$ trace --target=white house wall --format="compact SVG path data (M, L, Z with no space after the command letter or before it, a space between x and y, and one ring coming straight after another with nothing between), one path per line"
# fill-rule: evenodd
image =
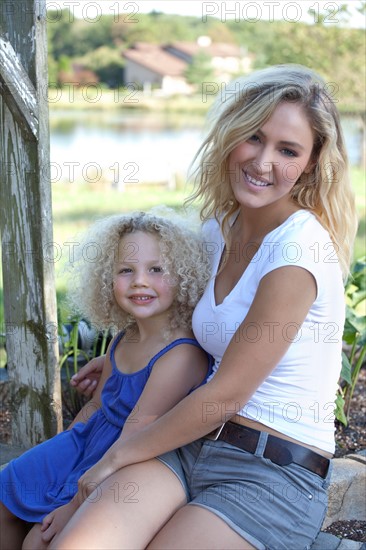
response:
M177 77L165 76L162 82L162 90L165 94L169 95L176 94L188 94L192 92L192 87L186 82L184 78Z
M161 87L162 85L163 77L160 75L130 60L126 60L125 73L125 84L132 84L143 85L146 83L156 84Z

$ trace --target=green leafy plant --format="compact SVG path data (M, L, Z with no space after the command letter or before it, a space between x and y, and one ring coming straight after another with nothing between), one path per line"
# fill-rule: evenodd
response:
M59 365L62 383L62 395L63 405L72 418L76 415L85 403L85 398L76 391L70 384L71 377L78 372L78 369L94 357L104 354L108 343L109 335L108 330L101 333L93 331L89 324L78 316L69 317L66 324L59 323L60 358Z
M335 403L336 405L335 416L344 426L348 425L350 411L351 405L351 401L360 371L364 363L366 354L366 318L365 314L366 298L366 256L356 261L345 289L346 301L346 317L343 334L343 340L345 344L342 354L342 366L340 382Z

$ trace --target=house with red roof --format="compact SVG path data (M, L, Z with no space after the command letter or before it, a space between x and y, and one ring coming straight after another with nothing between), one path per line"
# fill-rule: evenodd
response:
M192 87L187 81L185 77L185 71L188 65L186 61L164 50L160 45L139 42L131 48L123 52L126 61L124 77L126 84L133 83L146 89L153 87L161 89L166 95L175 94L188 94L192 92Z
M252 63L252 56L237 45L222 43L213 43L209 37L201 37L195 42L177 42L161 45L139 42L123 53L126 61L125 70L125 84L134 83L146 89L153 87L158 88L165 94L189 94L193 92L193 88L187 81L185 72L197 54L204 52L210 60L215 80L219 82L230 82L236 75L250 72Z
M246 51L242 48L234 44L212 42L210 38L205 36L200 36L196 42L176 42L164 46L165 50L184 60L191 64L193 57L202 52L206 53L211 59L211 64L215 75L221 81L229 82L235 75L248 73L251 69L252 61L252 56L248 55Z

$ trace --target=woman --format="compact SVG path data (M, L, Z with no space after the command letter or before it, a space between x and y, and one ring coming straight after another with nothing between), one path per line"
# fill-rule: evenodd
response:
M201 215L205 222L206 250L212 261L212 277L193 315L193 330L198 341L215 359L214 374L206 385L196 390L161 418L125 441L117 441L100 461L80 480L79 491L86 498L93 483L99 484L52 545L52 549L105 548L231 548L309 548L321 527L327 507L326 489L329 483L334 445L334 401L341 365L342 330L344 323L343 278L347 275L356 225L354 201L347 173L347 158L337 111L324 83L313 71L301 66L283 65L256 72L239 82L241 92L219 99L210 130L199 152L198 186L193 198L204 200ZM125 488L132 479L138 489L134 503L128 501Z

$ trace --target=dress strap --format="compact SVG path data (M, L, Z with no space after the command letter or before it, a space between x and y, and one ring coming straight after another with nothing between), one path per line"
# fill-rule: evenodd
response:
M156 354L156 355L152 357L148 364L149 366L153 366L158 359L163 355L175 347L181 344L190 344L200 348L201 347L198 342L194 339L190 338L179 338L170 343Z
M207 376L211 373L214 362L212 356L205 351L200 345L196 339L190 338L178 338L170 343L161 350L155 355L151 358L145 369L151 370L157 360L166 353L175 347L182 344L188 344L192 345L201 349L206 353L208 360L208 372ZM115 361L115 349L116 347L123 337L126 331L121 331L117 336L113 342L111 348L110 353L110 357L112 368L120 373L120 372L117 368Z
M170 343L165 347L161 350L149 361L148 366L151 370L157 360L163 355L175 347L182 344L189 344L199 348L206 353L208 361L208 370L206 378L211 374L214 361L213 357L204 350L203 349L198 342L198 341L192 338L179 338ZM202 383L205 383L205 379Z
M110 359L112 366L113 369L117 369L117 367L115 361L115 351L116 347L125 334L125 331L121 331L116 337L112 344L110 351Z

